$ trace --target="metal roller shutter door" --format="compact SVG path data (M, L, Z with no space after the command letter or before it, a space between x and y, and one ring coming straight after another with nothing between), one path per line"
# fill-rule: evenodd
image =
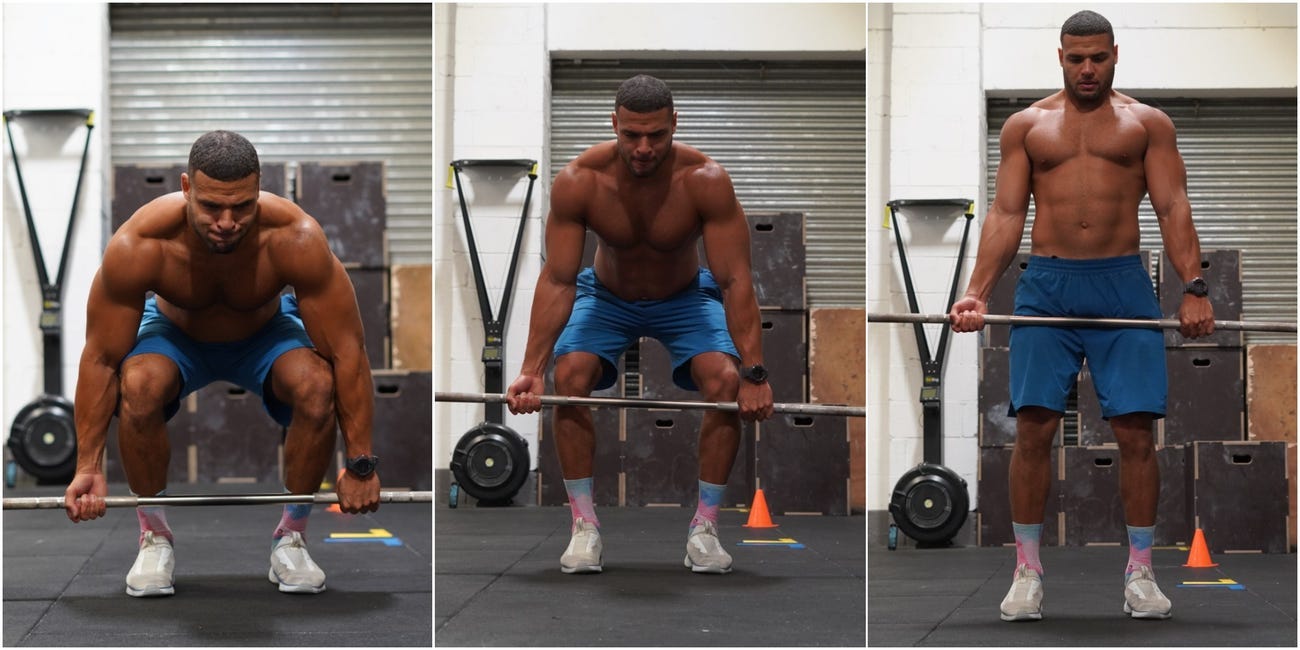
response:
M860 62L644 61L586 61L554 60L552 70L550 171L552 176L587 147L613 138L609 119L615 91L622 80L640 72L664 79L672 88L680 122L676 138L703 151L727 168L744 209L749 213L787 211L806 214L808 307L862 307L865 303L865 63Z
M257 145L266 161L379 160L386 162L389 256L391 264L429 264L432 259L432 6L428 4L111 4L110 9L110 126L113 164L174 164L185 160L194 137L210 129L225 128L241 132Z
M1191 99L1138 99L1169 114L1178 131L1178 143L1188 171L1188 191L1202 250L1239 249L1242 253L1243 293L1243 320L1277 320L1294 322L1297 316L1296 279L1297 208L1297 169L1296 104L1295 98ZM991 98L988 103L987 186L991 201L999 155L998 136L1006 118L1033 102ZM1139 211L1142 248L1154 251L1163 248L1154 212L1144 199ZM1246 332L1246 343L1295 342L1295 335ZM1026 234L1032 226L1033 206L1031 202ZM1022 253L1030 249L1027 235L1022 242Z

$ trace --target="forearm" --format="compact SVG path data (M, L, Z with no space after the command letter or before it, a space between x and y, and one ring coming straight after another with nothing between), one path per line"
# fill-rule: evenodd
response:
M74 419L77 441L77 458L76 473L104 473L103 460L108 427L117 405L119 393L118 374L116 368L94 358L93 354L83 353L75 392Z
M732 281L722 288L724 310L729 332L740 356L741 366L751 366L763 363L761 332L761 316L751 281L747 278L743 281Z
M374 403L373 380L364 350L360 349L355 352L337 355L333 361L335 383L337 419L344 439L346 456L350 458L372 454L372 434Z
M1164 216L1158 216L1164 248L1171 263L1183 282L1188 282L1200 275L1201 254L1198 236L1192 221L1190 205L1184 202L1172 205Z
M537 285L530 314L529 331L521 373L536 376L542 376L550 360L555 343L569 319L576 296L576 285L561 283L549 278L544 272Z
M1023 236L1024 218L1009 217L992 210L986 219L981 232L975 263L965 295L986 302L996 283L1015 256Z

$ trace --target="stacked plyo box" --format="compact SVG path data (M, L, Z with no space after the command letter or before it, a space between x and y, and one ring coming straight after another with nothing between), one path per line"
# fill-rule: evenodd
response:
M1234 551L1279 552L1287 543L1287 502L1281 498L1287 488L1287 444L1294 441L1294 424L1278 426L1260 427L1261 435L1246 438L1246 379L1241 332L1223 331L1202 339L1187 340L1175 331L1164 331L1169 388L1166 417L1158 421L1154 432L1161 484L1154 543L1164 545L1189 543L1196 528L1204 529L1211 552ZM1059 451L1053 454L1056 470L1048 503L1044 542L1068 545L1125 545L1125 516L1119 490L1120 453L1109 424L1103 419L1089 368L1085 365L1077 381L1077 411L1064 414ZM1007 445L1014 445L1014 418L1006 418L1005 356L999 347L982 350L980 516L982 545L1010 543L1009 514L1005 494ZM1242 289L1239 251L1204 252L1200 272L1209 284L1217 320L1241 320ZM1164 318L1177 318L1185 284L1162 255L1157 293ZM998 286L990 303L990 313L1011 313L1014 285L1003 286L1023 268L1021 256ZM1265 372L1253 379L1272 383L1262 393L1289 389L1294 396L1294 345L1289 370ZM1006 341L994 334L985 340Z
M304 162L296 164L263 163L261 189L294 200L320 224L353 285L365 333L366 350L373 377L375 406L372 434L373 453L381 458L380 475L385 486L430 490L431 372L392 369L390 349L390 268L385 244L386 200L384 166L381 162ZM273 483L282 482L284 428L270 418L258 396L222 381L191 394L167 425L172 451L171 482ZM112 224L115 231L146 202L169 192L179 191L183 165L163 166L118 165L114 169ZM123 479L116 439L116 419L110 429L109 480ZM333 465L325 478L331 482L346 451L340 435Z
M849 457L846 417L798 417L779 414L760 424L742 423L739 448L724 497L724 506L747 506L757 488L762 488L772 514L807 513L843 514L848 512ZM696 410L626 409L592 409L597 439L595 489L597 502L633 506L662 507L693 507L697 496L699 430L707 412ZM807 398L808 352L808 314L804 289L806 258L803 214L748 214L753 283L759 305L764 358L776 402L805 402ZM704 399L698 392L685 390L672 382L673 367L668 350L655 339L644 338L624 355L620 384L599 394L645 399L699 401ZM551 435L551 417L545 417L539 449L541 504L563 504L564 496L545 475L559 471L553 443L545 439ZM590 265L594 258L594 236L589 233L584 265ZM700 246L701 262L707 267L707 258ZM616 481L601 477L614 474Z

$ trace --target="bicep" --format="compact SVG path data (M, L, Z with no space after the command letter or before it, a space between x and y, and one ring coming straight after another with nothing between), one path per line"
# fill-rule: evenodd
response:
M104 364L116 367L135 345L144 307L145 292L129 286L115 286L114 282L104 280L105 271L101 268L92 281L87 302L87 323L85 352Z
M1175 130L1171 121L1166 117L1159 115L1152 119L1148 129L1148 146L1144 161L1144 170L1149 198L1157 216L1164 217L1175 204L1187 202L1186 182L1187 178L1185 164L1177 148Z
M721 171L697 191L702 221L702 232L704 247L710 270L721 287L726 288L734 279L747 278L750 271L750 245L749 226L742 207L735 194L733 185L726 173Z
M341 352L364 345L364 333L354 288L348 274L340 262L331 254L319 274L307 281L301 281L293 287L303 323L309 337L320 353L328 359L333 359Z
M551 191L551 208L546 220L544 236L545 257L542 273L542 278L562 284L573 284L581 267L587 229L585 221L582 217L583 211L582 190L579 184L567 171L558 175Z

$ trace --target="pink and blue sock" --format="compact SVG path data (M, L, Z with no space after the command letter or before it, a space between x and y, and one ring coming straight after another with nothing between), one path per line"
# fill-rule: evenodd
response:
M273 534L273 544L278 542L281 538L289 536L293 531L304 535L312 508L312 504L286 504L284 508L282 517Z
M1129 542L1129 558L1125 573L1126 578L1143 566L1151 568L1151 548L1153 544L1154 532L1154 526L1139 527L1135 526L1127 526Z
M1032 570L1036 571L1041 578L1044 572L1039 556L1040 539L1043 524L1021 524L1013 522L1013 528L1017 555L1016 566L1026 565Z
M138 543L142 543L146 532L152 532L158 537L166 538L169 542L174 544L174 536L166 520L163 506L137 506L136 511L140 529L140 533ZM153 496L165 496L165 489Z
M689 525L691 529L705 521L713 522L716 526L718 513L725 489L725 485L718 485L698 480L699 490L697 510Z
M599 528L599 522L594 511L594 505L592 493L593 477L581 478L583 479L564 480L565 487L571 508L571 513L573 520L581 518Z

